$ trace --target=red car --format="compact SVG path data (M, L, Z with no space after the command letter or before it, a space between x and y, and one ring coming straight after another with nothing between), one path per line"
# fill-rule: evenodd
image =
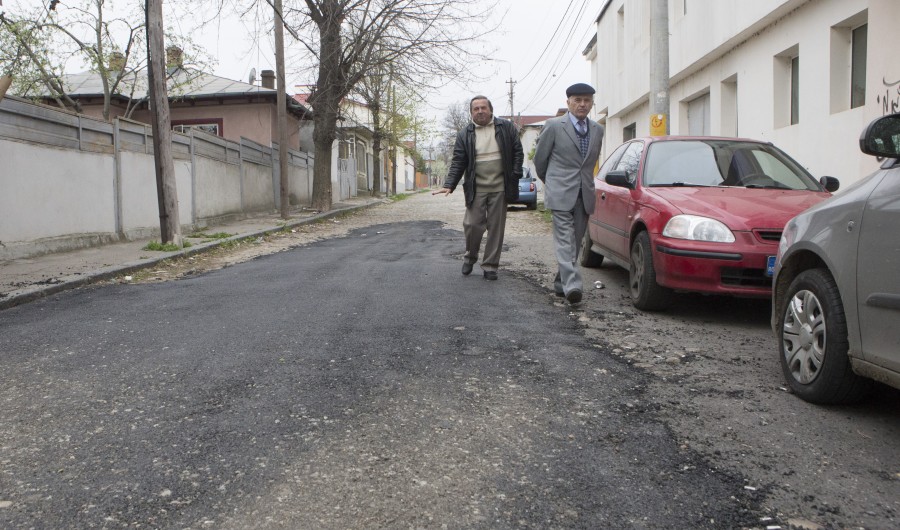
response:
M770 143L734 138L669 136L636 139L619 146L604 163L595 177L596 207L590 218L580 254L581 266L598 267L605 258L629 270L630 291L635 307L644 310L663 310L672 302L672 290L747 297L770 297L774 262L783 228L788 220L807 208L829 197L840 186L836 178L824 177L818 182L795 161Z

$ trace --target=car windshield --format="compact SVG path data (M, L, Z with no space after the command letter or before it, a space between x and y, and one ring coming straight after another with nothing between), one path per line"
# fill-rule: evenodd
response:
M785 154L773 146L760 143L723 140L677 140L651 143L647 154L643 179L643 186L720 186L820 191L820 186L810 174Z

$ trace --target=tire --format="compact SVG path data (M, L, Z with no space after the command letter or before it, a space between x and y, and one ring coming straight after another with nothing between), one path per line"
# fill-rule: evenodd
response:
M645 230L638 234L631 248L629 275L629 286L633 304L638 309L648 311L660 311L668 308L671 303L672 291L659 285L656 281L656 274L654 266L650 238Z
M593 243L590 237L590 232L586 229L582 239L579 257L579 262L581 266L588 268L596 268L601 266L604 260L604 256L593 251L592 248Z
M810 269L799 274L791 283L786 294L779 321L778 332L780 361L785 380L795 394L806 401L819 404L846 404L858 402L865 398L872 387L872 382L855 374L852 370L848 356L849 347L847 325L842 301L835 280L826 269Z
M526 209L529 210L536 210L537 208L537 202L535 201L536 202L528 203L526 205Z

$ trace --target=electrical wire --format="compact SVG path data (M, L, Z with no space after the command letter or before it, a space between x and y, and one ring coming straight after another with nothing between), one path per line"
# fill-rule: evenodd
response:
M551 77L556 76L558 71L558 67L571 44L575 30L585 11L587 6L588 0L583 0L579 9L571 24L571 28L566 37L552 65L547 71L547 73L538 85L540 88L547 84ZM555 86L555 83L549 85L545 92L541 94L540 89L522 109L523 111L529 108L536 101L547 96ZM562 70L565 70L574 58L574 54L569 52L570 59ZM583 39L588 33L591 28L584 32Z
M575 0L570 0L565 12L564 13L557 26L550 38L547 44L527 73L522 76L519 81L523 81L532 73L553 43L554 39L559 31L569 12L574 3Z

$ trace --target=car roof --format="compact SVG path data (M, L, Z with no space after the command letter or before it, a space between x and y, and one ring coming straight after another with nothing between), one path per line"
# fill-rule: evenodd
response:
M772 143L767 141L762 141L748 138L716 136L699 136L677 135L669 135L665 136L647 136L636 138L634 139L644 141L649 143L671 141L725 141L751 143L764 144L772 145Z

